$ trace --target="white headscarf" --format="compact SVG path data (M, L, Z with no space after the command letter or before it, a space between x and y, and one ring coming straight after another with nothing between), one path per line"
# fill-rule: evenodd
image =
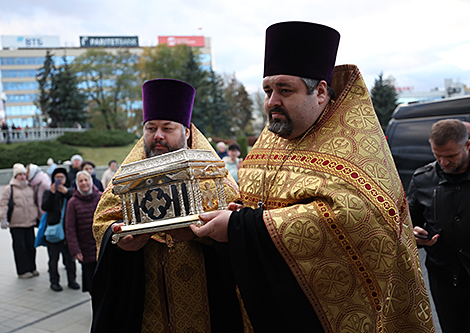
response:
M94 185L93 180L90 174L86 171L82 171L84 170L77 172L76 177L76 187L77 189L81 195L86 196L92 194ZM90 184L90 190L87 192L83 192L80 188L78 182L78 177L83 174L87 176L89 178Z
M35 164L29 164L28 167L29 171L28 180L30 181L40 172L40 168Z

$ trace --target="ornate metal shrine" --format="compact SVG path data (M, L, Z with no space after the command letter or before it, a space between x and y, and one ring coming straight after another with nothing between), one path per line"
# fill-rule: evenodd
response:
M124 224L120 232L113 234L113 242L117 242L121 238L129 234L134 235L186 227L194 223L200 224L198 214L208 211L227 209L227 204L223 184L223 180L229 171L225 168L225 163L209 150L191 149L181 149L177 151L127 164L121 166L121 172L113 180L113 193L120 196L124 220Z

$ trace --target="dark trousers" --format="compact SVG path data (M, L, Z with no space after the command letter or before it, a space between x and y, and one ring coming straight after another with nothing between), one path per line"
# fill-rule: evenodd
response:
M67 274L67 278L69 284L75 281L76 277L76 268L75 259L71 255L69 251L68 247L65 241L62 241L57 243L48 243L49 265L49 269L50 283L52 284L59 283L60 277L58 271L58 267L59 255L61 252L64 258Z
M17 273L19 275L36 270L36 266L35 262L36 256L36 250L34 246L35 240L34 227L27 228L10 228L10 232L12 237L12 244L13 250Z
M443 333L455 333L470 332L470 277L462 266L458 279L454 279L454 273L441 269L428 269L428 274L432 296L438 315L441 328Z

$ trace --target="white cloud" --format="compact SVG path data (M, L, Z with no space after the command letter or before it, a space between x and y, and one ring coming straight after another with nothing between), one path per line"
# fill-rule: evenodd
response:
M213 53L217 72L236 73L238 79L244 83L249 91L256 91L261 84L263 67L265 30L269 25L280 21L295 20L316 22L334 27L342 34L337 60L338 64L353 63L358 65L369 87L380 72L395 76L398 85L412 84L425 90L444 85L444 78L458 79L470 85L470 64L466 58L470 51L470 23L467 17L470 10L470 2L462 0L447 0L445 4L436 0L398 0L391 2L371 0L339 0L333 3L315 0L282 1L250 0L227 1L205 0L144 1L110 0L93 1L85 0L78 2L51 0L40 1L26 0L13 1L0 0L0 35L59 35L62 45L79 46L79 35L137 35L142 46L156 45L158 35L204 35L212 38Z

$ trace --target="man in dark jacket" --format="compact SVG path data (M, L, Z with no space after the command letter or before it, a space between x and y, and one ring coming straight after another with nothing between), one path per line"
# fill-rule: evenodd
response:
M47 226L58 224L64 217L66 201L72 197L73 191L68 189L69 185L67 178L67 171L63 168L56 168L52 174L52 184L50 190L46 190L43 195L42 208L47 214ZM64 257L64 262L66 266L68 283L69 288L74 289L79 289L80 287L76 281L76 268L75 261L71 255L67 246L66 239L56 242L51 242L46 238L45 238L48 243L49 267L50 284L51 289L58 292L63 290L59 283L60 277L58 271L58 266L59 254L62 253Z
M466 127L461 121L454 119L447 119L440 121L433 125L430 136L430 142L436 161L416 170L412 178L408 192L409 205L417 244L423 246L427 252L426 265L428 272L431 291L443 332L470 332L470 211L467 206L470 195L470 176L469 169L470 153L470 143Z

